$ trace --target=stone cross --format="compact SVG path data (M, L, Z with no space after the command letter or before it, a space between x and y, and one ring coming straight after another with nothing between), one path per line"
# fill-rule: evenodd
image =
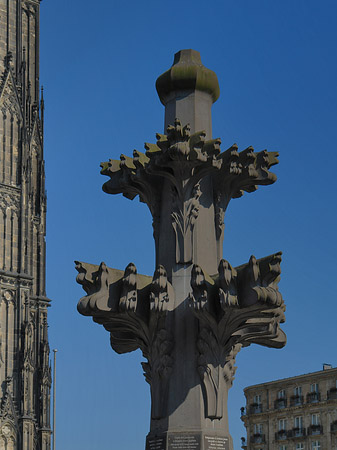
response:
M140 349L147 361L143 363L144 374L151 391L151 426L146 442L146 450L233 450L233 445L228 426L227 396L235 373L235 357L240 349L253 343L279 348L285 346L286 338L279 325L284 321L285 308L278 286L280 272L281 252L259 259L251 256L248 263L234 268L223 257L224 214L230 200L256 190L258 185L267 185L276 182L276 176L268 170L278 162L276 152L261 151L256 153L251 146L239 153L236 143L221 153L219 139L212 139L211 106L219 98L219 87L216 74L202 65L199 53L193 50L182 50L176 54L171 68L157 79L156 87L159 97L165 108L165 134L157 134L157 144L145 143L145 154L135 150L132 157L121 155L120 160L110 160L102 164L102 174L110 178L102 187L107 194L121 194L130 199L138 197L149 207L152 215L156 254L156 266L153 277L138 274L134 264L130 263L124 271L108 268L103 262L98 266L76 261L77 280L88 294L79 301L78 309L81 314L92 317L110 333L111 346L118 354Z

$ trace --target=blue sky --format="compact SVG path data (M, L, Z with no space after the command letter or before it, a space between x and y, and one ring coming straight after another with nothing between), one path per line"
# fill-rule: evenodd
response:
M337 4L334 0L232 1L225 0L193 1L130 1L46 0L41 3L41 81L45 89L45 151L48 199L47 226L47 294L53 301L49 314L50 347L58 349L57 404L57 449L70 450L138 450L145 447L145 437L149 429L149 388L142 375L140 351L120 356L111 351L108 332L76 312L76 305L83 292L75 280L74 259L98 264L103 260L111 267L123 269L133 260L140 273L152 275L154 268L154 249L150 214L144 204L103 193L101 187L106 178L99 174L99 162L143 148L144 141L155 142L155 132L163 132L164 110L157 96L154 85L156 78L172 65L174 52L188 47L200 51L203 64L217 73L222 94L213 108L213 137L221 137L223 150L236 142L241 150L252 144L256 150L280 151L280 163L274 170L279 179L275 184L231 202L225 218L224 256L233 266L247 262L251 254L260 257L283 250L281 290L287 306L285 330L289 342L283 350L276 350L253 346L242 350L237 359L238 369L229 400L230 426L236 450L240 449L240 437L245 434L240 419L240 407L244 405L243 388L248 385L319 370L324 362L337 366L336 345L336 245L337 89L336 26Z

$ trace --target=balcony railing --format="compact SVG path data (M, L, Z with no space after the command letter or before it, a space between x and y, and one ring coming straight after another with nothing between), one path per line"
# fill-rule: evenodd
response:
M289 439L302 438L306 436L306 429L302 427L296 427L292 429L287 431L288 430L281 430L275 433L275 440L277 441L281 441ZM319 433L310 433L313 434L321 434Z
M321 396L319 392L310 392L309 394L308 392L306 399L307 397L307 403L312 403L319 402L321 400Z
M306 435L306 431L305 428L302 428L296 427L291 430L288 431L288 437L291 438L304 437Z
M251 414L263 413L262 412L262 404L256 403L252 403L249 408L250 415Z
M310 435L319 435L323 433L323 426L321 425L310 425L307 430L307 434Z
M250 442L253 443L265 443L265 435L263 434L258 433L253 435L250 438Z
M331 388L331 389L327 391L327 399L330 400L337 399L337 388Z
M288 437L287 431L285 430L279 430L279 431L275 433L275 438L277 441L286 440Z
M287 407L287 399L285 398L277 398L274 403L274 408L277 409L282 409Z
M290 406L295 406L302 405L303 403L303 395L295 395L290 397Z

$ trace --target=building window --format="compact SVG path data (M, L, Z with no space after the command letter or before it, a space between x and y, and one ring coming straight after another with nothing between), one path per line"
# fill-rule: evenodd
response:
M312 450L321 450L320 441L313 441L312 444Z
M320 415L316 413L311 415L311 425L308 430L310 434L314 435L318 435L322 433L322 428L320 424Z
M286 392L284 389L277 391L277 397L274 402L274 405L275 409L279 409L284 408L287 406Z
M297 428L301 429L303 426L303 420L302 416L297 416L296 418L295 416L294 423L294 427Z
M261 413L262 411L261 395L255 395L253 398L253 402L250 406L250 413L253 414L257 413Z
M328 400L337 399L337 380L335 380L335 384L328 390L327 394L327 398Z
M257 395L255 396L254 396L253 400L254 404L259 405L261 404L261 395Z
M279 448L279 450L287 450L287 446L285 445L280 445Z
M294 388L294 396L297 396L298 397L302 395L302 387L300 386L298 386Z
M302 436L303 434L303 418L302 416L298 416L294 418L294 427L293 434L295 437Z
M321 398L320 399L319 387L318 383L312 383L310 387L310 391L307 395L307 402L310 403L319 402Z
M313 393L318 393L319 391L319 387L317 383L312 383L314 384L311 384L310 392Z
M263 434L263 424L259 423L255 424L254 425L254 434L255 435L251 436L251 443L260 444L264 443L265 441L265 437Z
M284 399L285 397L285 390L283 389L279 391L278 390L277 398L280 399ZM337 385L337 380L336 383Z
M337 420L335 420L335 421L331 423L330 429L332 433L333 433L337 432ZM337 450L337 448L335 449Z
M278 427L279 431L281 431L286 430L287 424L287 423L286 419L279 419L278 423Z
M304 448L305 448L303 443L297 443L295 449L298 450L304 450Z
M302 404L303 398L302 394L302 390L301 386L296 386L294 389L294 393L290 401L290 406L294 406Z

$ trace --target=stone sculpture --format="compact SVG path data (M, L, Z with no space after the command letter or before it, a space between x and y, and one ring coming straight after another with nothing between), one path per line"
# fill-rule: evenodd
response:
M223 248L224 214L230 200L256 190L258 185L267 185L276 182L276 176L268 169L278 162L276 152L256 151L251 147L239 152L236 143L224 151L220 151L221 139L211 139L211 107L220 95L216 74L202 66L199 53L193 50L182 50L175 55L173 67L158 78L156 86L159 96L165 107L165 134L157 134L157 144L145 144L145 154L134 150L132 158L121 154L120 160L110 160L102 165L102 174L110 178L102 187L107 194L121 193L130 200L138 196L149 208L152 214L156 254L156 268L153 277L138 274L134 264L130 263L124 271L108 268L103 262L98 266L76 261L77 280L88 294L79 301L78 309L81 314L90 316L110 332L111 346L118 354L140 349L148 362L143 363L144 375L151 387L151 426L146 445L146 450L187 449L204 450L219 449L232 450L233 446L228 427L227 397L235 372L235 357L240 349L253 343L279 348L285 346L286 338L279 325L284 321L285 308L278 286L280 272L281 252L259 259L251 256L249 262L234 269L222 256Z

